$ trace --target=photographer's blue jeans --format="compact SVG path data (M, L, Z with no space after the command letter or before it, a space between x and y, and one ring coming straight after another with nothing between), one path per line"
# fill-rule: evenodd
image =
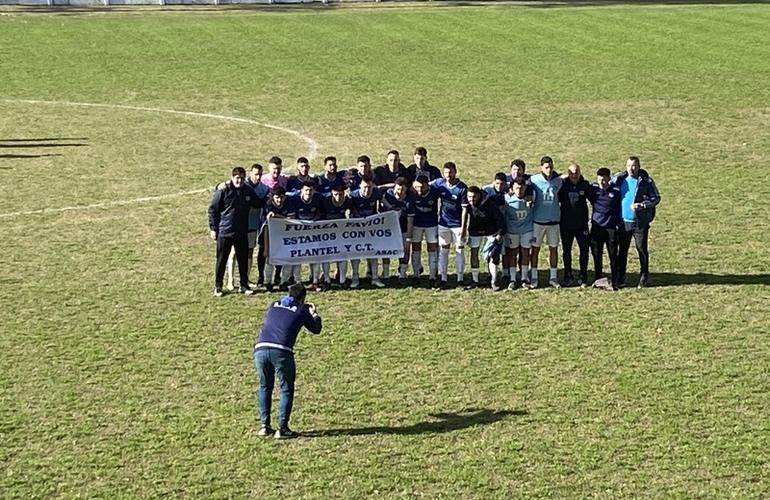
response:
M260 379L260 387L258 393L258 400L262 425L269 426L271 421L272 394L276 375L281 389L278 416L278 429L288 427L293 404L296 369L293 353L282 349L274 348L266 348L255 351L254 357L256 369Z

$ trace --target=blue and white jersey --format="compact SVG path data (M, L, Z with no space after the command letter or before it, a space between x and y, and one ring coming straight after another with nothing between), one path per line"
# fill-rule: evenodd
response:
M429 228L438 226L439 220L438 214L439 208L439 193L438 189L429 186L429 190L424 196L417 193L413 196L414 202L414 212L415 210L414 227Z
M380 201L382 198L382 191L376 188L372 188L372 191L367 199L363 197L360 189L357 189L351 192L350 198L361 217L366 217L375 214L379 212L378 206Z
M304 181L295 176L291 176L287 182L286 190L287 194L292 194L301 190L303 186ZM308 179L305 179L315 183L315 189L318 190L318 180L316 176L310 175Z
M328 178L326 173L318 177L319 186L318 191L323 194L331 193L332 189L335 185L342 185L347 187L348 175L347 170L338 170L332 178L333 179Z
M408 217L413 217L415 213L414 201L413 197L409 194L402 200L396 196L392 188L389 188L383 196L382 200L383 212L388 211L395 210L399 211L399 219L401 232L406 234L407 228Z
M535 198L534 203L534 212L533 219L534 223L545 225L554 225L559 223L561 216L558 193L562 186L563 180L555 172L550 180L546 179L542 173L531 176L531 181L534 191Z
M263 218L267 219L266 218L269 213L272 213L284 217L288 217L293 214L292 211L292 204L288 197L285 197L283 204L279 207L273 203L273 199L269 199L263 210Z
M298 192L287 197L285 204L290 202L290 212L293 213L298 220L313 220L322 218L322 201L324 197L319 193L315 193L309 202L305 202L301 197L301 194Z
M340 205L335 204L332 195L327 195L323 197L322 204L322 212L325 220L343 219L347 217L347 213L353 206L353 201L348 197L346 195Z
M430 185L438 190L441 201L441 207L439 215L439 225L448 228L458 228L462 226L462 208L468 204L467 199L467 186L463 182L458 180L454 185L448 184L446 180L442 178L431 182Z
M533 208L528 206L526 200L515 195L509 193L504 196L505 202L505 210L506 232L509 234L524 234L533 231Z

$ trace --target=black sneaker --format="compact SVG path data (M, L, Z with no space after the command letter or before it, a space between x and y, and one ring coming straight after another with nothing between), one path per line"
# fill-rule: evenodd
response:
M351 288L350 284L346 281L340 283L340 288L344 290L348 290Z
M503 289L502 288L501 286L496 283L498 282L493 282L495 283L491 283L490 287L493 292L498 292Z
M322 291L330 291L332 288L332 286L330 282L324 282L322 285Z
M421 278L418 276L416 276L411 279L411 286L414 287L419 287Z
M257 286L263 286L265 284L264 281L264 277L262 276L260 276L257 281Z
M258 436L270 436L275 434L275 430L271 427L268 425L263 425L258 432Z
M217 297L221 297L223 296L223 292L222 288L218 287L216 287L214 291L214 296Z
M562 287L566 288L571 286L573 281L574 281L573 277L569 275L567 275L562 279L560 283Z
M279 286L279 290L282 292L288 292L289 286L289 284L287 283L281 283Z
M429 279L428 284L429 288L433 289L437 288L437 280L435 279Z
M296 438L300 435L298 433L291 430L287 427L275 431L274 438L277 439L291 439Z
M272 292L274 288L274 285L271 283L267 283L265 286L266 292Z
M648 283L648 276L646 275L641 275L640 278L638 285L638 287L639 289L647 287Z
M438 288L442 290L446 290L448 287L447 281L442 281L444 280L440 281Z
M459 289L464 289L466 288L466 284L464 280L458 280L456 286Z
M466 290L472 290L476 288L478 288L479 284L477 282L473 281L463 288ZM460 286L459 282L458 284L458 288Z
M253 295L255 291L250 288L241 286L238 291L239 294L249 295Z
M408 282L407 278L398 278L398 282L399 286L405 287L409 286L409 280Z

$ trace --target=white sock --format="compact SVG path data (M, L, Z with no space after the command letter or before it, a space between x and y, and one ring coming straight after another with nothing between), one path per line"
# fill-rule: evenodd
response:
M371 272L371 276L375 277L377 276L378 268L378 260L376 259L368 259L367 265Z
M490 276L491 276L491 284L495 284L497 280L497 266L498 265L491 261L488 264Z
M233 257L229 257L227 263L227 279L228 283L233 283L234 279L233 277L234 273L234 269L235 263Z
M414 277L420 277L421 257L421 251L412 251L411 260L413 272Z
M557 278L557 268L550 268L550 280L556 280Z
M401 279L405 279L407 271L408 265L400 262L399 267L399 278Z
M521 279L522 281L526 281L528 272L528 265L522 265L521 270ZM513 274L515 277L515 270L513 270Z
M265 265L264 274L264 278L265 284L271 284L273 281L274 266L268 262L266 262Z
M321 264L321 266L324 276L324 282L327 283L331 283L331 263L326 262Z
M342 261L337 263L338 272L339 276L339 283L343 283L346 282L347 276L348 261Z
M538 279L538 269L534 267L532 268L531 269L531 278L533 281ZM523 273L523 269L522 267L522 271Z
M352 279L358 279L359 277L359 268L360 260L356 259L351 261L352 267Z
M456 270L458 281L462 281L464 276L465 264L464 253L462 249L455 248L455 262Z
M438 256L436 251L428 252L429 276L430 279L436 279L437 275L438 263Z
M439 251L439 259L438 264L442 282L443 281L447 281L448 269L449 253L449 249L441 247Z
M301 283L301 265L293 265L295 266L290 266L291 268L295 283Z
M514 276L515 278L517 274L517 270L515 266L509 268L509 276L513 277L510 279L514 279Z
M388 260L387 265L383 259L383 266L382 273L381 277L386 279L389 278L390 274L390 263ZM376 276L377 275L373 272L372 277Z
M502 275L503 277L507 277L510 276L508 268L503 267L502 270ZM515 271L514 274L515 276ZM491 263L490 264L491 266Z
M471 270L472 278L473 282L478 283L479 281L479 275L480 271L479 268L471 268ZM493 280L494 282L494 277Z

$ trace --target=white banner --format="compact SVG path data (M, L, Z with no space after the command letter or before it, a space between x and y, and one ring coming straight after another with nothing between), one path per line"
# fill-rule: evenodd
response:
M372 258L399 258L404 256L403 241L399 221L399 211L391 211L363 218L331 220L325 221L301 221L292 219L268 218L267 232L268 249L270 262L275 265L294 265L302 263L320 263Z

